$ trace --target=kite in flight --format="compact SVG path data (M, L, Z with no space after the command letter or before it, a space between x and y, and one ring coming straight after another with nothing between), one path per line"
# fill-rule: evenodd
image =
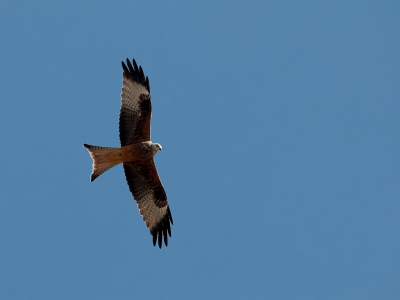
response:
M121 97L121 106L119 118L119 132L121 147L116 148L92 146L87 144L82 144L89 152L93 160L93 168L90 180L92 181L110 168L122 163L129 188L138 206L141 215L153 238L153 245L155 246L158 238L158 245L161 250L163 239L166 247L168 244L167 232L171 238L170 223L173 224L172 216L169 207L166 194L158 174L154 161L154 155L163 148L157 143L152 143L150 137L151 105L149 81L145 76L142 67L138 67L133 58L132 63L127 58L127 65L122 61L123 75L123 83Z

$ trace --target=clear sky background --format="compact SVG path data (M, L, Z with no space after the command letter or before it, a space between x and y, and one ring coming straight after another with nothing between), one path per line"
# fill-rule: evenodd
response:
M400 1L132 1L30 1L0 0L0 7L0 138L0 299L400 299ZM121 59L136 58L150 80L153 107L152 140L164 146L154 159L168 196L174 223L168 248L156 249L126 184L122 166L117 166L90 183L92 159L82 145L119 146L118 120L122 79Z

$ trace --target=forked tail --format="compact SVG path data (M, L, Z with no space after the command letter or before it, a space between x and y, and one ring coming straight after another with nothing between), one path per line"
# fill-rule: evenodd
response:
M111 168L122 162L120 161L115 161L110 154L116 150L119 150L119 148L103 147L94 146L86 144L82 144L89 152L93 160L93 169L91 174L90 181L94 181L100 175Z

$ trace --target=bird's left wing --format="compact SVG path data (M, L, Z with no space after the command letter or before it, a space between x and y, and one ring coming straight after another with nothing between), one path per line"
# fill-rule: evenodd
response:
M158 244L161 249L162 246L162 238L167 247L168 243L167 232L170 237L171 233L170 223L173 224L172 216L169 207L166 194L158 175L153 159L151 159L142 164L136 164L128 162L123 163L123 165L127 181L131 192L137 204L143 219L149 229L151 234L153 237L153 243L154 247L158 238Z

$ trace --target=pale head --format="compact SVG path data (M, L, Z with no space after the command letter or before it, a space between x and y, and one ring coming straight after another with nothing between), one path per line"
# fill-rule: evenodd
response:
M156 143L152 143L151 145L151 149L153 153L154 154L155 154L160 151L162 150L162 148L160 144Z

